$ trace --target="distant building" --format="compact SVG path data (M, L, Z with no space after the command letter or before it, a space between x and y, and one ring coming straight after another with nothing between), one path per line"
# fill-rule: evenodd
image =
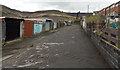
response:
M85 16L87 17L92 15L94 13L80 13L79 15L80 17ZM68 13L68 15L73 16L75 16L76 18L77 14L78 13Z
M95 11L94 10L93 15L97 15L99 12L100 11Z

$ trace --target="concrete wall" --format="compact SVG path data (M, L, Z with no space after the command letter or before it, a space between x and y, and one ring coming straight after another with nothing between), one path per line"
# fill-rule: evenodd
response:
M24 37L23 36L24 30L24 26L23 21L21 21L20 26L20 38Z
M54 29L58 28L57 27L57 23L55 21L54 23Z
M2 25L2 43L6 42L5 41L6 35L6 24L3 20Z
M0 20L0 69L2 66L2 61L1 63L2 57L2 22Z
M46 22L45 27L46 32L47 31L50 30L50 23L48 22Z
M2 44L2 22L0 20L0 44Z

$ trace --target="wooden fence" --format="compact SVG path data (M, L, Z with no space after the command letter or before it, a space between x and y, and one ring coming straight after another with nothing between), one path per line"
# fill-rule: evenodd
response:
M104 28L104 27L106 23L102 22L104 23L87 23L87 29L89 29L93 31Z
M94 43L98 49L101 53L112 68L117 69L119 70L120 68L120 47L119 49L120 42L120 38L119 40L120 34L120 30L115 29L111 29L106 28L102 29L101 34L94 33L92 30L88 29L86 31L88 35L89 35L91 39Z
M102 28L101 40L107 43L108 43L108 45L115 47L116 47L120 48L120 38L119 40L120 36L119 34L120 32L118 29L108 28L104 28L103 30ZM119 32L118 33L118 31L119 31Z

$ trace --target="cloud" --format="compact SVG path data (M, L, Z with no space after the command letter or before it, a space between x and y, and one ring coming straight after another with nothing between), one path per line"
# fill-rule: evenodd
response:
M118 0L98 0L100 1L96 0L0 0L0 4L5 5L13 9L15 9L23 11L32 11L30 12L41 10L53 10L53 9L69 12L76 12L80 11L83 12L87 12L88 6L89 4L89 8L90 12L100 10L105 7L109 6L111 4L120 1Z

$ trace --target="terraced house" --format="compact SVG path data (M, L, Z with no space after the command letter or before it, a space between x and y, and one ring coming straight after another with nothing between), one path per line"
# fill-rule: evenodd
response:
M105 8L104 8L98 12L98 15L102 15L107 17L107 21L105 21L109 23L116 22L120 21L120 1L116 3L114 3L111 5Z

